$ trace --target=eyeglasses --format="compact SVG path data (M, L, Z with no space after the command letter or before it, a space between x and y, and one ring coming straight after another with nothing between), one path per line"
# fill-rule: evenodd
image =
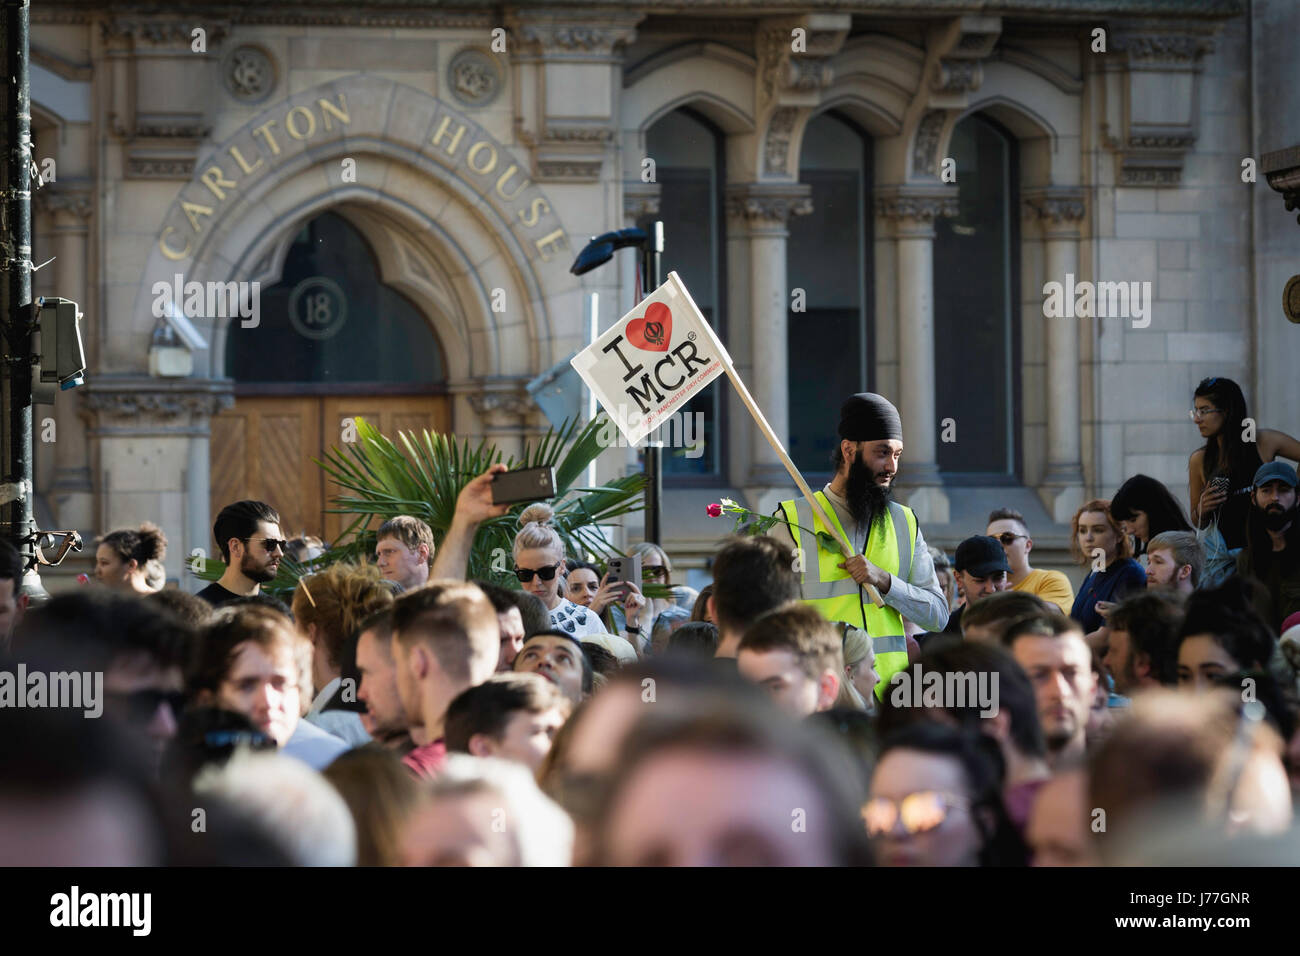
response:
M1026 535L1021 535L1008 532L994 536L1005 546L1009 546L1014 543L1015 540L1029 537Z
M872 798L863 805L861 812L869 837L878 838L891 832L900 818L905 831L912 835L931 831L941 826L952 809L968 809L971 801L957 795L939 791L927 790L910 793L898 802L882 797Z
M259 539L250 537L242 539L249 543L256 541L263 544L268 554L277 549L283 553L286 553L288 549L288 541L284 539L277 539L267 538Z
M1216 414L1221 413L1221 410L1213 407L1204 407L1202 408L1194 408L1189 410L1189 417L1194 421L1199 421L1208 414Z
M644 578L656 578L664 576L666 569L662 564L658 566L652 566L644 567L642 573Z
M164 703L168 704L174 717L179 716L184 706L186 698L185 693L145 688L141 690L113 695L123 707L126 719L130 722L138 724L147 724L153 719L160 705Z
M524 583L531 582L535 576L539 577L542 581L550 581L554 579L558 571L559 563L549 567L538 569L534 569L515 567L514 572L519 580Z

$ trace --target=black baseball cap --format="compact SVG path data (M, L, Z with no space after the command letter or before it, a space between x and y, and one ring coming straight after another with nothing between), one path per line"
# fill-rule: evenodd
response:
M954 566L955 570L964 571L976 577L987 577L998 571L1011 572L1004 549L998 539L985 535L976 535L966 539L957 546Z

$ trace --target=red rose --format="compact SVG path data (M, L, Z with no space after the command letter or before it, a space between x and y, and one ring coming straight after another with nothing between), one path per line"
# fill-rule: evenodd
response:
M707 504L706 511L709 517L716 517L722 516L722 508L720 504L716 503Z

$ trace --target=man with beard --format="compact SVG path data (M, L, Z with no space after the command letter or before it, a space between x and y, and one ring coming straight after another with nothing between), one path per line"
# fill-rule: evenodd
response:
M1258 609L1276 633L1280 631L1282 623L1290 614L1300 610L1300 524L1297 520L1297 471L1283 461L1272 461L1261 466L1255 474L1251 496L1252 506L1247 524L1246 545L1238 557L1237 566L1240 575L1257 577L1264 589L1256 589Z
M214 536L227 567L220 579L197 594L215 607L242 597L259 595L261 584L274 580L287 545L281 534L278 513L263 501L245 500L227 506L220 512L214 524Z
M914 512L890 498L903 447L901 421L896 407L876 393L859 393L848 398L842 406L838 431L839 440L831 459L836 471L831 482L815 495L821 508L854 549L854 556L846 560L837 549L827 549L815 535L828 530L804 498L782 501L773 536L799 550L796 570L802 570L802 597L830 621L842 621L864 629L872 638L880 680L875 691L880 698L893 675L908 666L904 618L929 631L941 631L948 621L948 608ZM885 606L877 607L863 595L863 586L874 585Z

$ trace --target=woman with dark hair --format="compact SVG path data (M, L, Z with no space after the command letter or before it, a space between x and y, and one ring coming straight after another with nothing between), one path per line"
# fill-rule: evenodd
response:
M145 522L137 530L131 529L114 531L103 536L97 544L94 575L97 580L115 589L142 595L152 594L155 589L149 586L147 579L147 564L163 560L166 553L166 538L156 525Z
M861 810L868 834L874 844L878 863L887 866L1023 866L1028 856L1022 840L1008 816L1002 799L1004 766L997 742L987 735L931 722L920 722L903 727L884 740L872 780L869 798Z
M1121 531L1136 538L1135 554L1143 554L1150 538L1167 531L1193 531L1185 517L1181 505L1163 483L1146 475L1138 474L1124 482L1111 500L1110 511L1112 517L1120 523Z
M1184 621L1179 631L1177 655L1178 688L1202 691L1215 687L1222 678L1242 672L1265 670L1273 656L1275 636L1253 608L1249 584L1239 578L1231 578L1218 588L1194 591L1188 601Z
M1245 398L1240 387L1231 378L1211 377L1201 381L1194 392L1193 407L1189 413L1206 443L1189 457L1189 487L1192 523L1204 528L1212 518L1217 518L1219 530L1228 549L1237 550L1245 545L1246 520L1251 506L1250 496L1254 475L1261 465L1278 457L1300 460L1300 441L1282 432L1245 425L1248 414Z

